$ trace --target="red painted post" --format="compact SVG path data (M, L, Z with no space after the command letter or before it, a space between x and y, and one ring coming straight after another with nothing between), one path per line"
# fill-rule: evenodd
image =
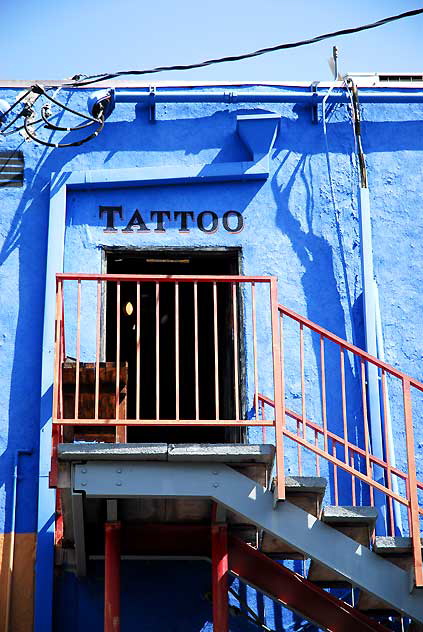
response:
M212 524L211 530L212 568L212 592L213 614L213 632L228 632L228 617L229 613L228 600L228 549L227 528L226 524Z
M104 632L120 632L120 535L121 523L117 521L115 522L105 522L105 593L104 616Z

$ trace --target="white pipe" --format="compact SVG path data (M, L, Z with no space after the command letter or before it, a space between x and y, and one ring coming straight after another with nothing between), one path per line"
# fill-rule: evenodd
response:
M376 332L378 356L381 361L385 362L384 344L383 337L381 315L378 287L376 281L374 280L376 303ZM395 450L393 438L391 418L391 413L389 397L389 387L387 382L386 385L386 417L385 421L387 432L388 445L391 465L396 468L396 463ZM403 533L401 511L398 503L394 501L393 503L394 523L397 532L391 535L402 535ZM398 479L396 476L392 476L392 489L395 494L400 495L398 483Z
M359 194L359 213L361 244L362 280L364 308L364 316L366 347L367 353L377 357L376 314L376 303L373 258L369 189L360 185ZM367 366L368 396L368 407L370 418L370 433L372 452L374 456L383 459L382 422L380 404L379 379L379 372L376 366L368 362ZM379 512L377 524L382 533L387 533L386 510L386 498L381 492L374 491L375 505ZM375 480L384 485L384 471L382 467L373 465L373 476Z

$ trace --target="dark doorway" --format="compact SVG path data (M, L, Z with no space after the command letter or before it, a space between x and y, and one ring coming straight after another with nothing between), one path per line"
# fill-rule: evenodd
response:
M157 312L157 288L155 283L142 281L138 290L140 301L140 345L139 418L146 420L156 419L165 420L195 420L197 415L195 389L195 353L194 284L179 282L179 322L175 323L175 283L159 283L159 307ZM198 277L206 275L239 275L239 249L211 250L191 250L167 249L146 251L111 250L106 252L107 274L133 275L193 275ZM213 298L213 283L199 282L197 286L198 327L198 417L203 420L216 420L216 389L214 369L215 348ZM235 382L233 332L232 284L217 283L217 314L219 379L218 384L219 420L235 420L234 390ZM135 419L137 414L137 377L136 328L137 282L127 281L120 283L120 361L128 363L127 419ZM220 427L218 420L215 426L203 427L128 427L128 442L209 443L240 442L244 438L240 428ZM106 307L106 359L113 362L116 358L117 295L115 283L108 283ZM177 415L176 340L176 330L179 338L179 416ZM157 365L157 327L159 331L159 369Z

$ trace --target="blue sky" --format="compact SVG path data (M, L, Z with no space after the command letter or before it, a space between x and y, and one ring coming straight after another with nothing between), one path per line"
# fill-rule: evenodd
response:
M12 2L5 0L0 11L0 79L66 79L78 73L88 74L179 63L193 63L207 58L240 53L284 42L307 38L329 31L361 24L423 6L422 0L313 0L219 0L200 2L192 0L142 0L137 2L128 0L20 0ZM340 72L423 72L423 14L363 33L334 39L291 51L272 53L259 58L184 72L170 72L152 76L152 80L257 81L261 80L296 81L327 80L332 77L327 61L331 54L333 44L339 46Z

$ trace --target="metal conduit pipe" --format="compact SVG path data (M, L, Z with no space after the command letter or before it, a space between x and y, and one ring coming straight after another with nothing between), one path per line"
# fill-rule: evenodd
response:
M158 89L153 92L146 90L126 90L114 89L114 102L132 102L149 104L154 98L154 102L217 103L247 103L251 102L258 103L306 103L310 104L321 103L327 95L328 89L314 92L283 90L247 92L241 91L228 91L162 90ZM381 90L371 91L364 90L360 91L360 103L418 103L423 102L423 90L402 92ZM349 103L350 100L346 90L332 90L328 100L333 103Z
M97 110L101 103L105 119L113 112L116 103L135 103L149 106L160 103L300 103L312 106L322 103L324 99L332 103L349 103L350 99L347 90L333 86L329 88L319 89L314 86L312 91L311 86L309 90L294 90L285 88L268 91L194 90L196 89L174 90L156 88L118 89L105 89L94 92L88 98L88 109L91 115L97 115ZM409 89L400 90L382 89L360 89L360 103L423 103L423 90Z

